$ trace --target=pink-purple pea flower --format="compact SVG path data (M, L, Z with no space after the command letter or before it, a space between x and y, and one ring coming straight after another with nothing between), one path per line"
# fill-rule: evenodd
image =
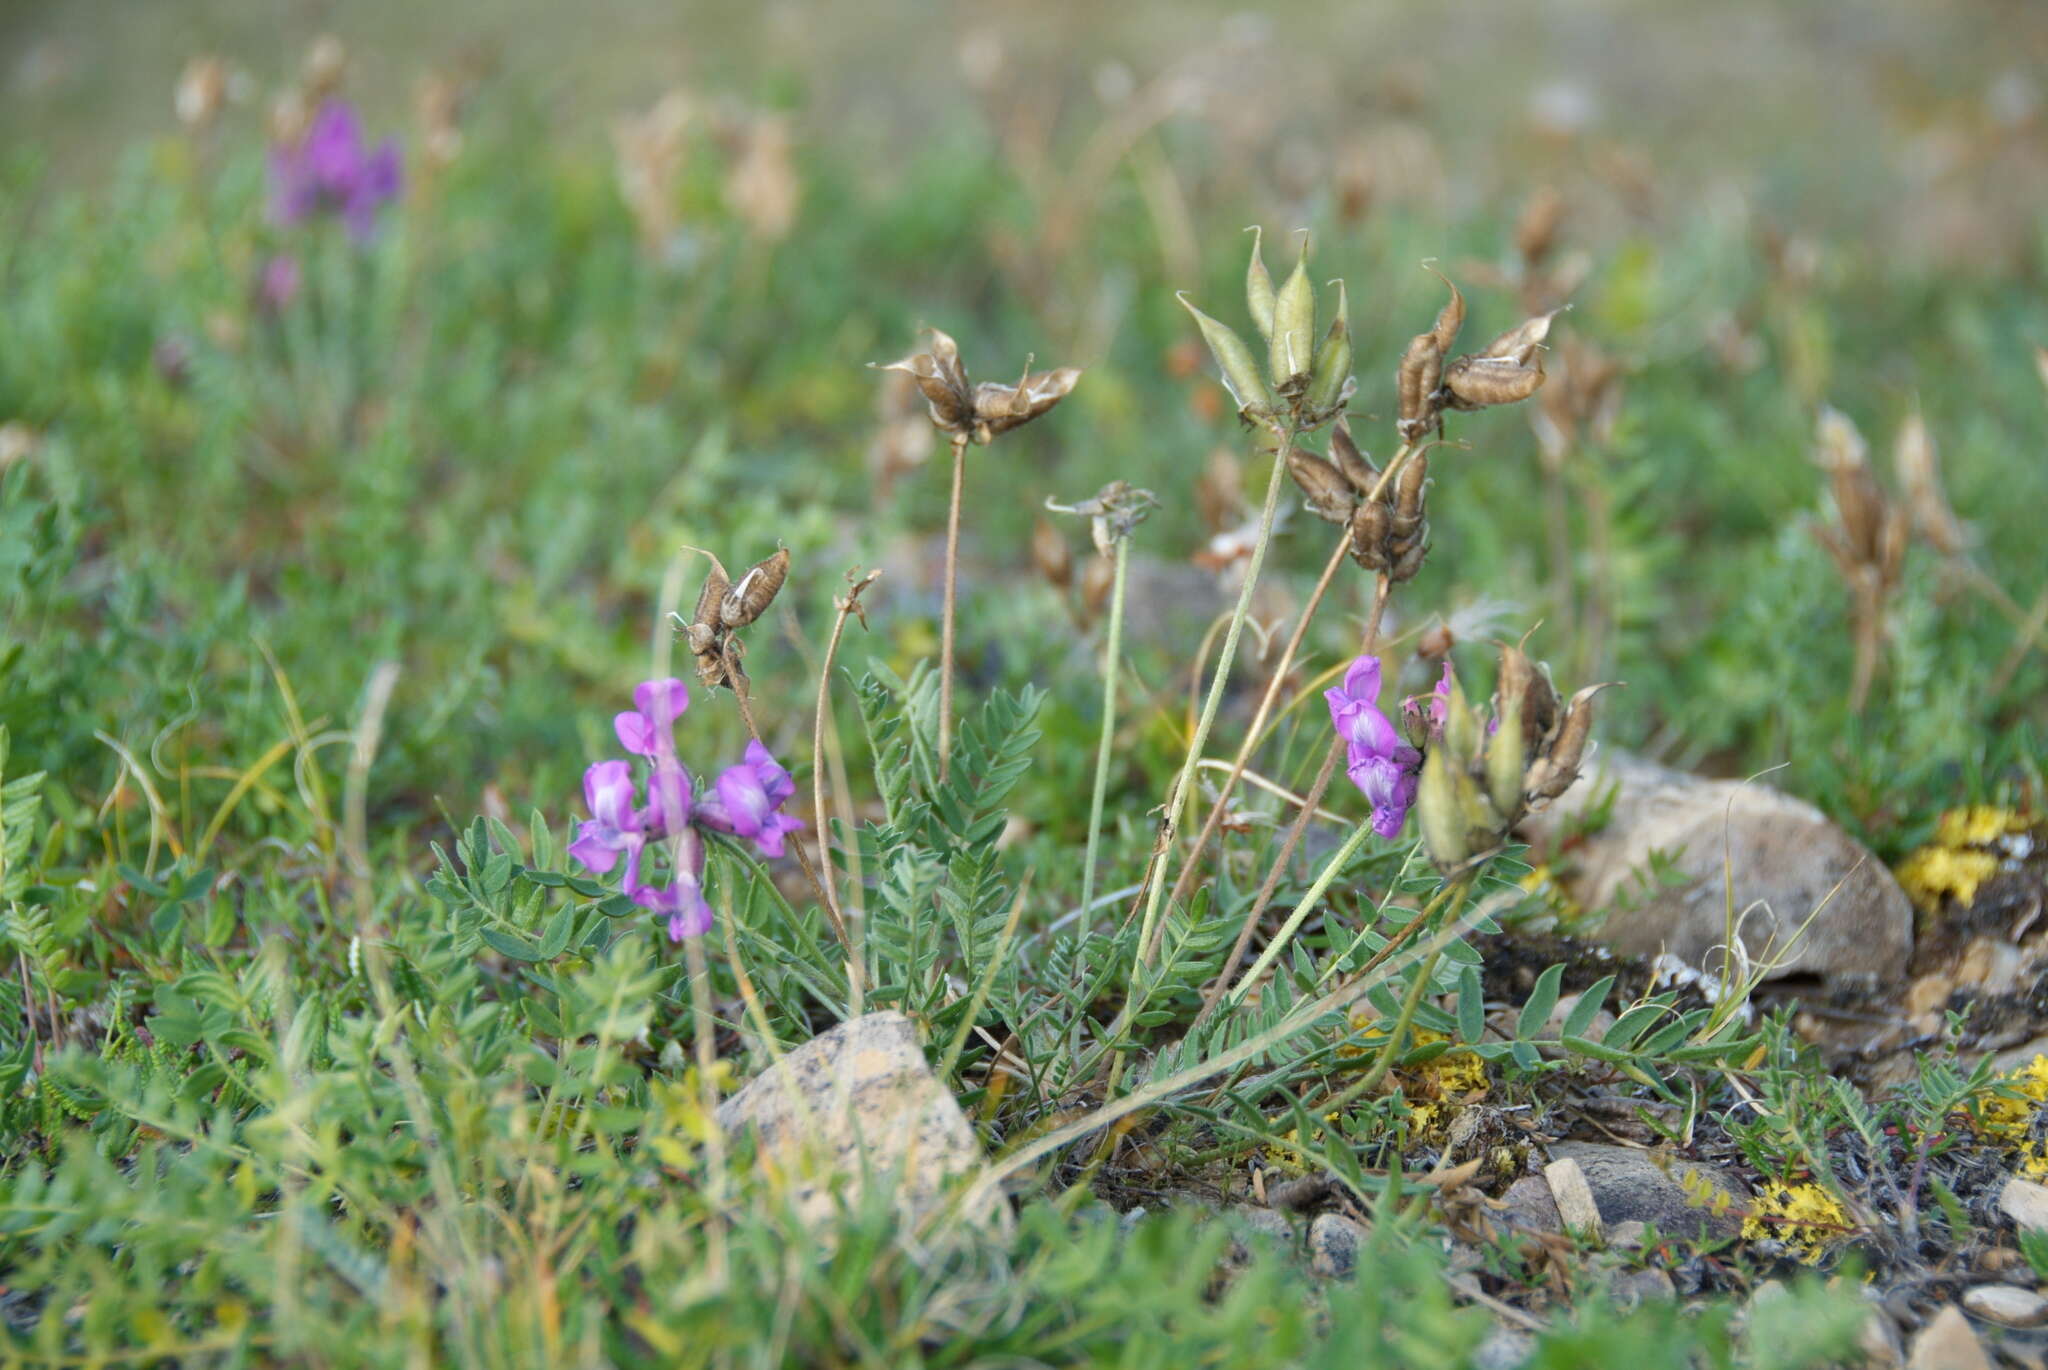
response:
M402 190L402 169L397 143L388 139L371 150L352 105L332 98L321 105L296 143L274 147L270 153L271 213L276 222L290 226L322 211L338 215L355 241L365 242L373 234L380 209L397 198Z
M707 853L703 832L715 831L751 840L764 857L775 858L785 853L785 835L802 827L801 822L778 811L794 793L794 783L759 741L751 742L742 761L721 773L709 791L700 793L676 753L672 725L688 708L688 690L680 679L644 681L634 692L635 709L617 714L613 726L623 748L648 762L645 804L640 804L630 762L615 759L592 764L585 776L585 799L592 817L581 826L569 852L589 870L606 875L625 858L622 887L635 904L666 917L669 936L677 941L706 932L712 923L712 911L702 892ZM642 879L641 858L648 850L667 854L669 878L665 884Z
M1341 685L1325 691L1335 729L1347 745L1347 774L1372 805L1372 827L1379 836L1390 839L1398 835L1416 795L1422 753L1403 742L1392 722L1379 707L1382 665L1376 656L1362 655L1352 662Z

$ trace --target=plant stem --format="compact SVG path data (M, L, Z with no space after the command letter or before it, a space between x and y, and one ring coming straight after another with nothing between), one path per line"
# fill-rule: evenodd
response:
M1364 1077L1331 1099L1323 1109L1325 1113L1339 1111L1378 1087L1390 1069L1412 1025L1419 1003L1432 979L1441 953L1433 952L1422 962L1403 1002L1396 1020L1374 1063Z
M1094 778L1080 905L1081 916L1076 937L1084 943L1089 933L1090 915L1096 879L1100 837L1114 734L1128 558L1128 538L1120 537L1115 541L1113 581L1104 667L1102 718Z
M1352 857L1372 830L1369 823L1360 823L1327 862L1288 918L1260 956L1238 981L1235 995L1225 995L1234 1002L1240 1000L1280 955L1295 932L1319 904L1345 863Z
M1220 828L1230 801L1257 746L1307 629L1349 548L1349 532L1340 533L1335 546L1285 646L1230 769L1188 854L1168 899L1169 906L1185 899L1191 891L1205 849Z
M857 608L859 595L880 573L876 572L853 582L849 595L836 601L836 615L818 676L814 720L812 780L814 820L818 825L820 884L830 916L846 956L852 1016L861 1016L864 996L864 968L862 951L850 934L850 926L838 901L835 874L830 848L824 779L826 754L824 748L832 667L848 616Z
M955 437L952 442L952 474L944 568L938 751L938 779L942 783L948 778L950 758L955 666L955 622L959 529L964 473L965 437Z
M849 947L847 930L838 911L836 901L828 891L800 841L788 843L788 850L796 857L799 867L812 887L843 949ZM752 740L760 744L765 750L767 746L753 716L748 689L743 678L733 691L744 724ZM821 831L819 836L821 852L823 852L824 837Z
M1194 778L1229 677L1241 633L1271 539L1278 499L1286 470L1286 457L1297 431L1291 420L1281 429L1261 515L1260 526L1204 706L1181 769L1169 793L1146 879L1148 889L1133 977L1135 991L1136 971L1148 964L1155 951L1164 886L1161 878L1177 827L1180 810L1193 788Z
M1319 771L1257 893L1231 953L1215 979L1196 1022L1200 1023L1214 1010L1248 948L1249 942L1291 861L1307 825L1327 791L1346 748L1342 737L1332 737ZM1369 655L1375 647L1392 583L1387 574L1382 573L1376 578L1373 604L1362 640L1362 652Z

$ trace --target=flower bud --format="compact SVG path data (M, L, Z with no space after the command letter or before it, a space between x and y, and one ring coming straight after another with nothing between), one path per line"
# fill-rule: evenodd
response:
M1247 275L1247 298L1248 310L1264 341L1270 344L1273 335L1276 293L1273 282L1263 261L1261 227L1254 226L1249 230L1255 235Z
M1306 399L1311 411L1327 411L1348 401L1347 386L1352 383L1353 350L1347 323L1348 303L1344 283L1340 280L1336 283L1339 297L1335 316L1317 353Z
M1313 288L1307 271L1308 237L1304 233L1296 266L1279 288L1275 300L1269 362L1269 379L1276 389L1287 390L1306 384L1314 361L1315 305Z
M1176 297L1195 318L1205 339L1222 370L1224 383L1238 403L1240 414L1271 411L1274 406L1273 397L1250 351L1240 336L1226 325L1202 312L1188 301L1184 293L1177 293Z

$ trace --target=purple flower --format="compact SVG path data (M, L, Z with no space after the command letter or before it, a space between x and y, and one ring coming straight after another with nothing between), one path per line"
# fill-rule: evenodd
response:
M691 775L677 757L672 724L687 711L689 700L685 682L671 678L644 682L634 692L635 709L617 714L613 726L623 748L648 762L645 805L638 806L632 763L622 760L600 761L585 773L585 799L592 815L568 850L580 863L598 874L607 874L626 856L621 887L639 906L666 916L669 936L676 941L708 931L713 916L702 890L707 858L704 832L715 831L751 840L765 857L776 858L785 854L785 836L804 825L778 811L795 794L793 780L759 741L750 743L741 762L722 771L708 792L699 793ZM647 852L667 856L667 881L642 877L641 858Z
M698 818L705 826L752 840L765 858L779 858L785 851L784 834L802 829L802 821L776 811L794 794L794 785L789 775L757 740L749 744L742 762L720 773L712 794L705 796L698 806Z
M272 217L280 224L293 225L318 212L332 212L342 218L352 238L361 243L371 237L379 209L397 198L403 185L400 157L396 144L388 138L373 151L368 147L354 108L345 101L331 99L322 104L297 144L273 147L270 157Z
M1452 663L1446 658L1439 682L1429 694L1408 696L1402 703L1403 725L1410 741L1418 746L1440 737L1446 719L1453 680Z
M629 763L614 760L595 763L586 770L584 781L585 800L593 818L580 826L577 838L570 844L569 853L586 867L599 874L610 873L622 854L626 860L624 882L629 888L637 881L639 856L646 840L641 814L633 809L636 794Z
M667 930L672 941L680 942L687 937L698 936L708 931L713 921L713 912L702 892L702 878L706 863L706 852L702 837L695 828L684 825L671 842L671 882L665 886L635 885L630 889L630 898L639 906L667 916Z
M1347 745L1347 774L1373 806L1372 827L1381 837L1390 839L1398 835L1415 798L1422 755L1416 748L1406 745L1378 705L1382 668L1379 658L1361 654L1348 669L1342 686L1326 691L1334 728Z
M635 710L618 713L613 721L620 744L629 752L662 763L674 763L675 755L672 724L686 712L689 702L687 687L679 678L645 681L634 690Z

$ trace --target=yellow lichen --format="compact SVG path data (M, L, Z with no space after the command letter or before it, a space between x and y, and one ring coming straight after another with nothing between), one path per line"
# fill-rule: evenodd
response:
M2004 836L2025 831L2028 822L2011 808L1981 804L1961 807L1944 812L1938 821L1935 838L1936 844L1951 848L1989 845Z
M1931 845L1919 848L1904 859L1896 869L1895 874L1901 886L1920 907L1929 912L1937 912L1948 895L1966 908L1972 903L1979 887L1998 870L1998 858L1992 853Z
M2048 1143L2034 1137L2034 1122L2041 1108L2048 1103L2048 1055L2036 1055L2029 1062L1994 1079L1993 1084L2011 1092L1987 1091L1974 1100L1974 1129L1981 1138L1999 1143L2017 1154L2019 1174L2035 1181L2048 1178Z
M1745 1240L1774 1239L1783 1243L1805 1263L1816 1264L1832 1242L1848 1233L1854 1227L1847 1211L1835 1197L1816 1183L1770 1185L1756 1195L1743 1224L1742 1235Z

